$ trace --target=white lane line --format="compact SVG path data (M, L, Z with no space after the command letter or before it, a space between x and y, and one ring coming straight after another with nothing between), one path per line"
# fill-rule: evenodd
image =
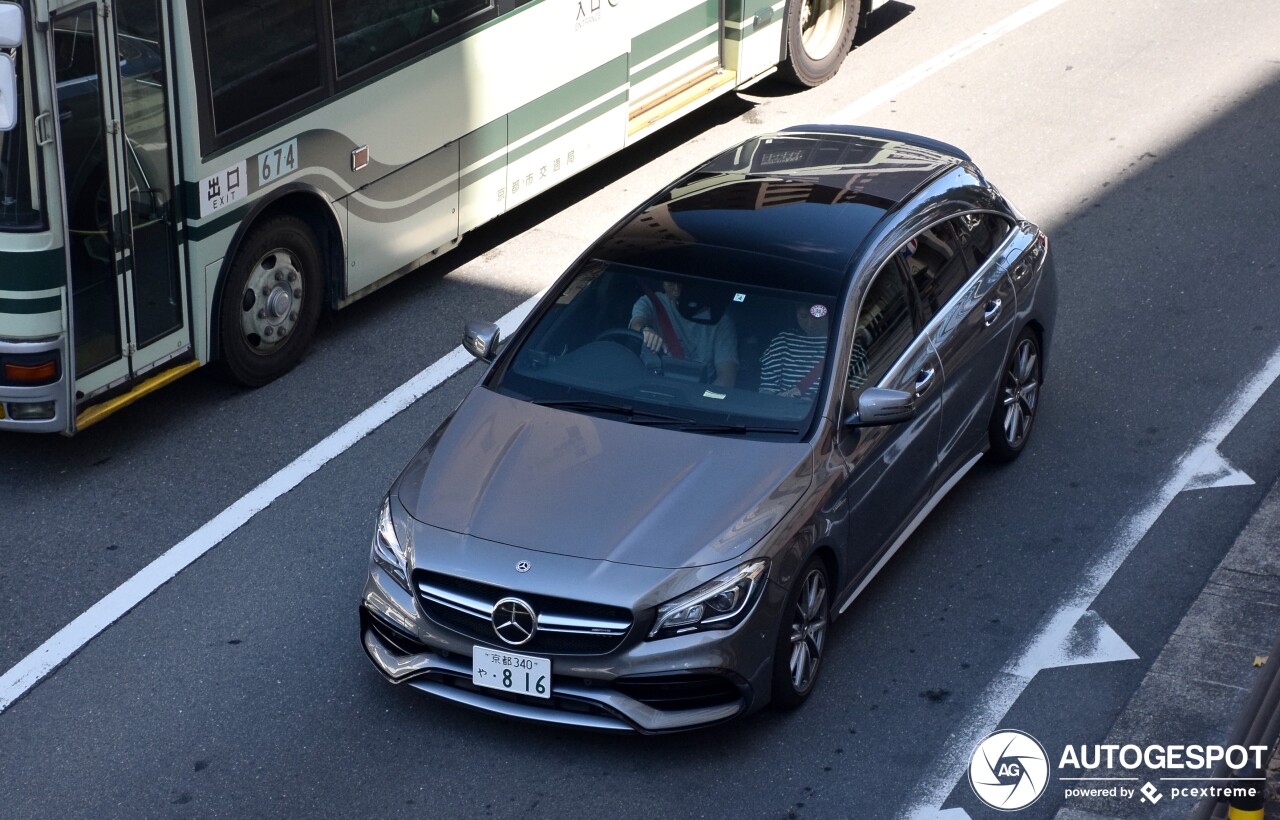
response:
M338 456L474 360L460 346L407 381L280 470L85 611L0 677L0 714L37 683L132 608L275 501ZM541 294L533 296L497 321L507 335L523 320Z
M376 403L161 556L77 618L0 677L0 713L104 629L283 494L465 366L472 359L458 348ZM1013 30L1055 8L1067 0L1038 0L1002 21L932 59L827 117L831 122L850 121ZM498 320L505 333L510 332L531 309L537 295Z
M909 793L917 797L903 815L912 818L939 818L941 807L968 768L970 756L980 741L998 728L1011 707L1040 670L1058 665L1064 638L1084 614L1089 611L1100 592L1177 495L1196 478L1205 460L1214 457L1222 442L1280 376L1280 347L1259 370L1249 378L1224 406L1220 416L1202 438L1177 461L1169 477L1145 505L1125 521L1112 545L1096 564L1089 569L1083 581L1041 625L1035 636L1018 656L1010 660L983 693L969 718L951 733L937 762L931 768L932 774L922 779Z
M850 123L877 107L891 101L903 92L952 64L977 51L1016 29L1031 22L1068 1L1066 0L1037 0L970 38L943 52L830 115L830 122Z

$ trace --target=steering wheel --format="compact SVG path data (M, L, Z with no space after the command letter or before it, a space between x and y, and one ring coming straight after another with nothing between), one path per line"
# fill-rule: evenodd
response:
M625 347L639 357L645 349L642 332L626 328L611 328L603 331L596 337L596 341L612 341Z

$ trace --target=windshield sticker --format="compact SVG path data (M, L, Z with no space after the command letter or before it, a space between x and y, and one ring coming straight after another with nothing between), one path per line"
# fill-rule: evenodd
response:
M745 302L746 295L742 293L735 293L733 299L734 303L741 303Z
M727 394L719 393L714 392L710 390L705 390L702 397L711 399L722 400L727 397Z
M826 316L828 311L826 306L821 304L815 304L808 310L811 316L816 319L820 319Z
M243 161L212 176L202 179L200 183L200 217L204 218L246 197L248 184L247 173L247 162Z

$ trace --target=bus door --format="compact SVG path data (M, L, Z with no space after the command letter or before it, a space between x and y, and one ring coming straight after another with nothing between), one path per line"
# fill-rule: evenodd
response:
M643 3L632 7L631 12L636 17L630 55L629 133L633 135L677 112L709 98L710 94L734 80L734 72L725 69L724 0L686 0L678 3Z
M114 0L108 15L97 2L53 15L50 28L69 264L72 354L78 402L124 386L191 348L186 294L179 255L168 73L160 9L156 0Z

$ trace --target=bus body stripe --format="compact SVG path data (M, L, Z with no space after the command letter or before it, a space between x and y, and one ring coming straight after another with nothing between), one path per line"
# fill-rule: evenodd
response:
M62 287L67 283L65 270L66 258L63 248L34 251L24 251L0 254L0 268L4 270L3 286L6 291L41 291Z
M627 100L627 93L623 91L594 107L553 128L515 149L510 156L510 161L514 162L557 139L572 132L581 126L598 118L611 110L624 106Z
M631 61L632 65L642 63L684 40L693 32L699 32L709 26L719 26L718 13L715 6L703 3L664 22L647 31L637 35L632 39Z
M575 79L523 105L511 112L508 118L509 141L513 144L586 104L626 85L628 58L623 54L587 72Z
M631 84L636 85L660 73L668 68L716 43L719 37L719 31L714 31L699 39L686 45L663 58L644 67L631 75Z
M30 299L16 299L0 298L0 314L10 314L29 315L60 312L62 307L62 301L59 296Z

